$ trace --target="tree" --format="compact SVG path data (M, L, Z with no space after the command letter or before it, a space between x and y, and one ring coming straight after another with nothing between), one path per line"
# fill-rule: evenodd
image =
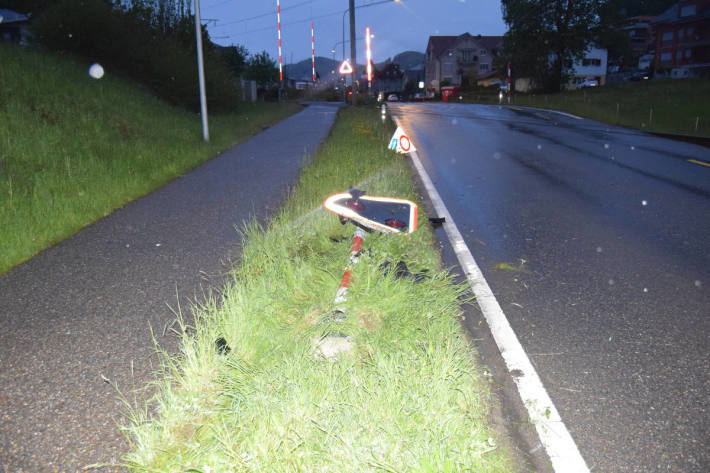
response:
M560 90L562 84L566 82L570 70L575 60L581 59L592 41L596 39L600 24L599 9L607 0L502 0L503 17L510 30L505 34L503 51L499 64L511 61L518 76L526 76L532 78L537 85L549 90Z
M244 73L247 67L248 63L247 59L249 55L248 50L243 45L236 45L238 46L233 46L218 48L220 54L222 59L234 73L238 77Z
M279 81L279 71L275 62L265 50L261 53L257 53L249 58L245 73L247 79L256 81L259 87L267 87L275 82Z

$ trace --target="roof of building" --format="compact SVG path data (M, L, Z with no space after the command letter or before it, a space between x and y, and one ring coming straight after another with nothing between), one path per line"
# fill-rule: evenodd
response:
M17 12L12 10L6 9L0 9L0 24L5 24L10 23L27 21L29 20L29 16Z
M459 39L463 39L467 36L481 44L482 47L490 51L496 50L502 48L503 36L484 36L480 35L474 36L469 33L465 33L458 36L430 36L427 50L431 48L435 57L441 56L446 51L453 48Z
M702 18L706 18L710 17L710 2L705 2L705 4L701 3L697 7L698 9L695 15L683 17L680 16L680 3L676 3L655 18L652 22L653 24L664 23L672 23L686 21L690 19L694 20Z

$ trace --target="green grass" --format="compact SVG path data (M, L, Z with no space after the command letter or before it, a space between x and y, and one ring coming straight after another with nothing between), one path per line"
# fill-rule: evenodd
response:
M608 85L602 87L562 92L554 94L536 94L514 93L510 104L560 110L601 122L654 132L710 137L710 81L699 79L632 82ZM465 101L481 103L498 103L497 90L495 95L483 90L479 93L473 92L465 95Z
M23 47L0 44L0 212L0 274L128 202L151 191L233 145L300 109L297 104L235 104L235 113L210 117L210 144L203 143L199 115L168 105L135 84L118 77L109 70L101 80L94 80L87 74L88 64L74 57L60 57Z
M319 323L333 310L333 299L348 258L354 228L318 207L326 196L355 185L369 193L417 199L406 158L385 149L394 128L391 122L382 124L375 106L342 110L331 135L305 170L284 209L265 230L248 225L242 258L220 298L203 302L189 327L182 322L182 347L179 356L164 356L163 368L154 399L145 406L131 407L124 429L133 449L123 461L134 472L334 472L508 472L513 469L500 439L486 424L488 392L458 319L461 302L469 296L441 269L431 230L424 224L412 236L367 235L359 262L354 267L344 322ZM314 341L333 329L353 337L354 349L330 361L313 355ZM421 282L398 277L382 267L388 261L390 269L403 260L412 272L429 275ZM219 355L215 341L223 337L232 351Z

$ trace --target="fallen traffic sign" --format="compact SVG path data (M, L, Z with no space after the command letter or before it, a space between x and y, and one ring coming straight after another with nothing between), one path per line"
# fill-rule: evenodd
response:
M399 153L408 153L416 150L410 139L401 127L398 127L390 141L389 148Z

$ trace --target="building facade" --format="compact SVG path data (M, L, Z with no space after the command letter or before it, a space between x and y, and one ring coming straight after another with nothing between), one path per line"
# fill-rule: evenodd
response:
M425 55L425 87L429 90L440 91L441 86L450 85L460 86L466 80L484 83L498 78L494 66L494 60L502 48L503 36L474 36L468 33L458 36L430 36Z
M710 72L710 0L693 0L679 2L654 19L655 40L654 67L656 71L667 72L672 77L707 76Z

